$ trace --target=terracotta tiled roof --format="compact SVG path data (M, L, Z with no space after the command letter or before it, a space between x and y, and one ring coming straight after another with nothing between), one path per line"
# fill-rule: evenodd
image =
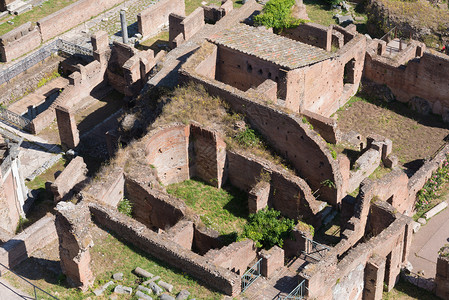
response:
M333 54L322 49L309 45L275 34L269 32L265 30L261 30L254 27L242 24L239 24L231 28L226 29L212 36L208 39L210 42L228 47L237 51L257 57L263 60L269 61L273 63L288 69L294 69L309 65L331 58Z

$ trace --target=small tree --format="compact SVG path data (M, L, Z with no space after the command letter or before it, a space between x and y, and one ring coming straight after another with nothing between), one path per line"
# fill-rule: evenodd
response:
M289 237L295 225L295 221L281 216L279 211L272 209L264 209L249 216L249 221L245 226L241 237L251 239L256 243L256 247L260 248L269 249L277 244L281 248L284 240Z
M266 3L263 9L263 14L255 16L255 21L256 25L262 25L268 28L272 28L276 31L280 31L285 28L288 28L299 25L304 20L298 20L291 16L291 12L292 8L295 3L295 0L271 0Z

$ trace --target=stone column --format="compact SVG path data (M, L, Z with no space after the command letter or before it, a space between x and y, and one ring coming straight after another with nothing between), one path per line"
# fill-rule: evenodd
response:
M125 10L121 10L120 13L121 29L122 33L123 43L126 44L128 43L128 33Z
M90 257L89 248L93 246L92 238L89 232L90 214L87 206L83 205L75 205L70 202L60 202L56 207L56 216L55 223L59 241L59 250L61 267L63 272L67 277L67 281L71 286L79 288L84 292L94 283L94 276L90 268Z
M61 106L56 106L56 114L57 122L61 144L64 151L66 151L70 149L74 149L79 143L79 134L76 123L74 115L68 108Z
M436 285L436 295L443 299L449 299L449 247L448 245L441 248L439 252L439 256L437 261L435 281Z

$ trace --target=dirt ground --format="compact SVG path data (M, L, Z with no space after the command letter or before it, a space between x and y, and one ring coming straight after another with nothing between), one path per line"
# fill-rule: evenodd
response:
M397 102L385 103L386 102L368 101L358 97L355 97L334 115L338 120L338 125L341 131L346 132L353 130L357 131L364 137L372 133L375 133L387 137L393 141L393 153L398 156L400 164L408 168L413 168L414 165L420 165L423 159L431 157L444 143L449 134L448 126L442 122L441 117L434 115L422 116L409 109L405 104Z

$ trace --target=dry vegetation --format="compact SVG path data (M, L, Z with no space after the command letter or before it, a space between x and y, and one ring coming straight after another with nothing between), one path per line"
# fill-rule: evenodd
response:
M387 103L376 100L367 100L359 97L355 97L355 101L351 101L340 110L337 114L339 128L343 131L355 130L365 137L373 132L389 138L393 141L393 153L398 156L401 164L405 164L430 157L445 143L444 139L448 136L449 132L446 126L442 121L440 117L434 115L424 116L418 114L411 110L404 104L397 102Z

